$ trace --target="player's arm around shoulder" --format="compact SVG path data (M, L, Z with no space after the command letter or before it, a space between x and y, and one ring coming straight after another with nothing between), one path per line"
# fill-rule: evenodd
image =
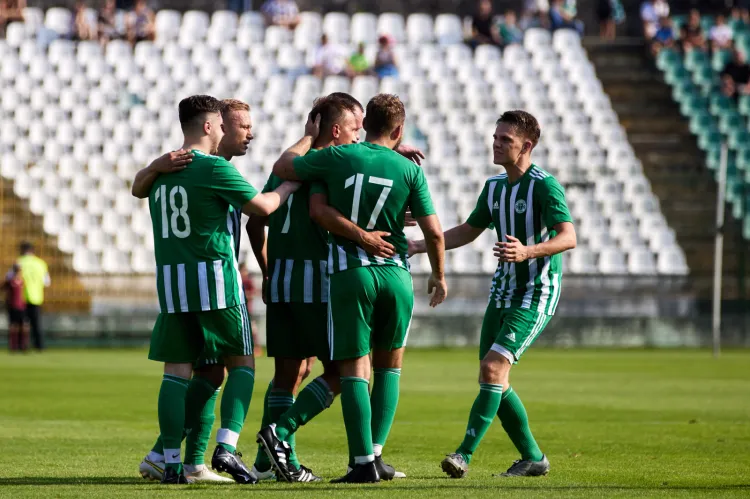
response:
M135 197L140 199L144 199L149 196L152 185L161 174L167 174L181 171L187 167L194 155L189 151L181 149L180 150L169 152L156 159L146 167L142 169L136 174L131 190L131 194Z

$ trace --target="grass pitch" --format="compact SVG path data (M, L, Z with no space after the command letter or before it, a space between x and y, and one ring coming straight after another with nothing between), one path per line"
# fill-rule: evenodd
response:
M750 497L750 351L726 352L718 362L705 351L667 351L531 350L514 370L513 385L526 405L537 441L550 458L552 469L549 477L530 479L496 479L490 475L506 469L518 456L496 420L478 451L467 478L453 481L441 473L438 465L445 454L454 450L463 436L469 409L478 389L476 349L407 351L402 379L401 402L385 454L386 460L409 475L405 480L358 487L325 483L304 485L266 483L255 486L211 486L165 487L141 479L136 468L157 435L156 399L160 381L160 365L148 361L142 350L66 350L21 356L0 354L0 497L227 497L270 496L291 498L322 494L339 497L400 495L412 497L699 497ZM341 475L346 467L346 445L339 402L298 432L298 449L304 463L328 479ZM271 360L263 358L258 361L256 389L240 447L247 463L252 463L263 394L272 373Z

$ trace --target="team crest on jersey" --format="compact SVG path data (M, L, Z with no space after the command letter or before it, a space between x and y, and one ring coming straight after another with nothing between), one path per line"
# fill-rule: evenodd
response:
M515 204L515 209L516 213L521 214L525 213L527 209L527 204L525 200L517 200Z
M495 200L493 207L493 209L499 209L499 203L496 201Z

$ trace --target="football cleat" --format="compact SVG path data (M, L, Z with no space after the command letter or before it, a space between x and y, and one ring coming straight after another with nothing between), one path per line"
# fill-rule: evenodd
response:
M321 477L317 476L308 468L301 464L299 469L295 471L291 471L292 482L305 483L314 482L318 482L323 481Z
M395 469L391 465L387 464L383 461L382 456L376 456L374 462L379 476L381 480L385 480L387 481L392 480L395 476Z
M380 480L374 461L368 463L355 465L345 476L337 479L331 480L331 483L378 483Z
M172 468L166 468L163 474L161 481L162 484L186 484L190 483L183 473L179 473Z
M269 467L269 469L265 471L259 471L254 464L252 469L252 473L255 474L259 481L270 480L276 478L273 466Z
M276 436L275 429L275 423L260 430L257 435L257 443L263 447L276 472L277 480L283 482L293 482L292 475L294 469L289 468L289 458L291 454L291 449L288 443L282 441Z
M543 456L542 461L520 460L516 460L507 471L499 475L494 476L507 477L534 476L543 476L548 474L550 469L550 464L546 456Z
M190 483L234 483L234 481L230 478L219 475L211 471L205 464L191 466L189 465L184 465L184 474Z
M156 461L150 460L147 455L142 461L139 466L139 471L141 476L145 479L155 481L161 481L164 471L165 465L164 461Z
M446 456L446 457L441 463L442 470L452 478L463 478L468 472L468 464L462 455L458 453L454 453Z
M229 474L233 478L235 482L242 484L253 484L257 483L258 479L247 467L241 459L242 454L238 452L232 453L220 445L217 445L212 458L211 465L214 470Z

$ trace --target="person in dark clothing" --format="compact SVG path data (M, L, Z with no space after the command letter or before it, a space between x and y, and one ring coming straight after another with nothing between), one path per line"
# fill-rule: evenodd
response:
M750 94L750 65L748 64L744 55L740 50L735 49L733 52L733 58L724 68L721 73L722 89L722 93L729 97L736 97L740 95L745 95Z
M494 22L492 4L490 0L480 0L478 4L478 10L476 15L472 19L472 36L468 43L474 48L479 45L486 44L490 44L499 46L503 43L498 30Z
M28 332L25 325L25 319L26 303L24 297L22 270L18 264L14 264L13 269L7 274L3 287L6 291L6 306L8 313L8 346L10 351L25 351L28 347Z

